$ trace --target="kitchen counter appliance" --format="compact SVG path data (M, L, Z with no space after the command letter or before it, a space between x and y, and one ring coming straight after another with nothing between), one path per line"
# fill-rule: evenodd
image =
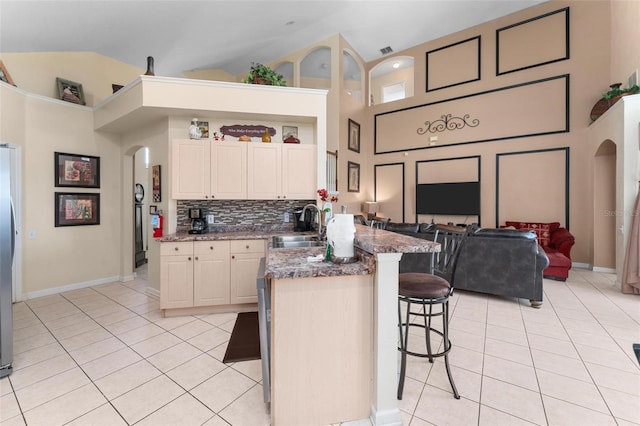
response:
M303 207L296 207L294 211L294 232L305 232L313 230L312 226L315 212L309 209L305 211L304 217L302 217Z
M261 258L256 280L258 295L258 310L259 328L260 344L261 360L263 380L263 396L265 404L270 402L270 346L271 324L271 309L270 280L265 278L265 257Z
M189 208L189 217L192 221L191 228L188 232L190 234L199 234L206 233L208 230L207 222L202 213L202 209L198 208Z

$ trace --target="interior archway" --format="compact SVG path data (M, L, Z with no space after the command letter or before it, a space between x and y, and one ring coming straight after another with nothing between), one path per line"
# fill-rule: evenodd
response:
M328 47L318 47L307 54L302 60L300 64L300 87L307 88L330 89L332 85L331 76L332 63L331 62L331 49Z
M369 105L373 105L408 98L414 96L414 58L410 56L393 56L384 61L379 63L370 70L369 75L369 92L370 94Z
M359 103L363 103L363 70L361 66L352 54L348 50L343 50L343 68L342 83L345 91Z
M594 158L594 202L593 239L594 243L593 260L594 270L614 272L616 267L616 218L621 212L616 211L616 162L617 146L610 140L605 140L597 149Z

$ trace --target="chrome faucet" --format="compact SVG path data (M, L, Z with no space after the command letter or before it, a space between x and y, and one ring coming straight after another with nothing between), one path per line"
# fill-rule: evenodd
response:
M321 241L322 239L322 216L319 207L315 204L308 204L303 207L301 214L300 215L302 219L303 217L304 219L307 208L311 207L316 209L318 217L318 236Z

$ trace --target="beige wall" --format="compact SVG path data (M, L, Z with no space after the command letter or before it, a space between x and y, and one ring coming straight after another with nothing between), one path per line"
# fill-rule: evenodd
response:
M630 74L640 69L640 49L638 46L638 40L640 40L640 27L638 24L638 17L640 17L640 2L636 0L615 0L610 2L611 14L610 22L604 21L600 22L600 27L603 31L611 29L611 53L610 64L611 82L623 82L623 87L627 87L627 80Z
M90 108L28 95L21 90L2 85L0 92L1 140L20 145L22 150L22 242L23 246L22 294L19 298L48 294L51 288L66 286L72 287L121 279L119 254L120 242L120 186L119 148L113 138L96 137L93 128L92 112ZM99 156L101 161L101 185L100 189L64 188L54 187L54 155L55 151ZM88 226L54 227L54 192L84 192L101 193L100 226Z
M58 91L56 83L57 77L76 82L82 84L87 106L93 106L112 94L111 84L125 85L146 71L146 57L141 59L141 63L145 68L138 68L92 52L30 52L28 53L0 53L0 57L9 71L16 85L27 92L58 99Z
M591 263L591 220L583 213L592 209L592 188L588 183L591 175L589 155L585 145L590 110L609 83L609 36L607 31L594 31L593 28L602 28L602 22L608 22L609 2L552 1L536 7L430 42L397 53L398 56L411 56L415 58L415 92L413 98L371 107L366 111L365 131L372 145L374 114L448 99L563 74L570 74L570 132L550 135L462 145L456 145L377 155L369 148L374 164L405 162L405 178L406 220L415 220L415 165L417 161L481 155L482 226L491 227L496 226L496 154L566 147L570 147L570 227L577 240L572 255L574 261ZM521 21L563 8L570 6L570 59L506 74L496 76L496 30ZM425 93L425 52L455 43L481 35L481 80ZM545 203L533 202L528 207L526 217L514 217L510 220L535 220L542 217L549 218ZM500 121L508 125L523 118L517 116L517 102L512 113L504 108ZM564 185L564 172L540 165L541 170L548 170L548 175L558 177L558 185ZM363 184L366 189L373 185L371 173L363 173ZM444 103L441 113L466 113L466 111L449 111L450 104ZM496 107L488 102L481 107L489 111ZM369 70L380 61L367 64ZM478 97L476 102L483 102L482 97ZM500 199L501 203L512 202ZM528 55L523 48L522 55ZM501 174L501 179L509 179ZM530 182L534 187L538 182ZM449 135L443 132L440 137Z

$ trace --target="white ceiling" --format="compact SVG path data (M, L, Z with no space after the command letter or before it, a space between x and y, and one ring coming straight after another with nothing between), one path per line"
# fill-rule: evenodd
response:
M0 0L0 52L91 51L146 69L146 56L154 56L156 75L181 77L183 71L216 68L238 75L247 71L251 62L270 62L331 36L339 32L366 62L382 57L380 49L389 46L396 52L546 1L542 0L322 0L291 0L283 1L261 0L201 0L197 1L131 0Z

